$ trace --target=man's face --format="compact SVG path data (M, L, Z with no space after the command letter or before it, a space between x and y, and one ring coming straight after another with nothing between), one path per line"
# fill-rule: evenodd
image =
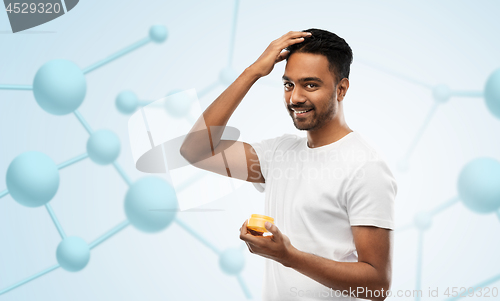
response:
M296 128L300 130L315 130L320 128L334 117L337 111L338 106L336 92L336 81L329 69L329 63L325 55L306 53L294 53L288 58L283 77L284 89L284 101L290 115Z

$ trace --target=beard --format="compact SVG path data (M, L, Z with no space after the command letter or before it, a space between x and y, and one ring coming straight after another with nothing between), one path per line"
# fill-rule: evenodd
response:
M295 127L299 130L312 131L319 129L325 125L328 121L332 120L336 113L336 109L334 103L335 99L331 99L328 104L328 106L323 111L318 114L315 106L313 109L312 114L304 118L296 118L294 112L289 108L289 113L291 117Z

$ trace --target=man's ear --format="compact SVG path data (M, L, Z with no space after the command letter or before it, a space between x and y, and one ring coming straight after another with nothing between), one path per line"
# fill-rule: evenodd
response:
M337 99L338 101L342 101L344 98L346 94L349 87L349 82L348 78L344 78L340 80L340 81L337 85Z

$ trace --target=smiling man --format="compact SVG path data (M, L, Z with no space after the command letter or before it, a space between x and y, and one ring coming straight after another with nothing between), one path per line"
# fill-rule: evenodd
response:
M345 40L330 32L318 29L309 29L301 32L289 32L271 43L259 58L250 66L208 107L187 136L181 148L181 154L195 166L224 175L252 182L261 191L265 191L265 214L274 218L275 225L266 225L272 236L254 236L246 230L246 220L240 230L240 238L245 241L250 252L266 258L262 300L356 300L360 298L384 301L391 282L394 217L394 204L397 188L394 178L386 163L358 132L352 130L346 125L343 109L343 102L349 86L349 73L353 53ZM260 78L269 74L277 62L287 60L283 77L285 106L296 128L308 132L306 137L289 134L255 143L221 140L222 133L229 119L252 85Z

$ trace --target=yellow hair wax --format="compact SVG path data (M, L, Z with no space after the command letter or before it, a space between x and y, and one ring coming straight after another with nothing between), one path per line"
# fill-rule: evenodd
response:
M247 229L252 235L257 236L264 236L264 233L269 232L265 227L265 222L267 221L273 224L274 224L274 218L263 215L257 214L252 214L250 218L247 223Z

